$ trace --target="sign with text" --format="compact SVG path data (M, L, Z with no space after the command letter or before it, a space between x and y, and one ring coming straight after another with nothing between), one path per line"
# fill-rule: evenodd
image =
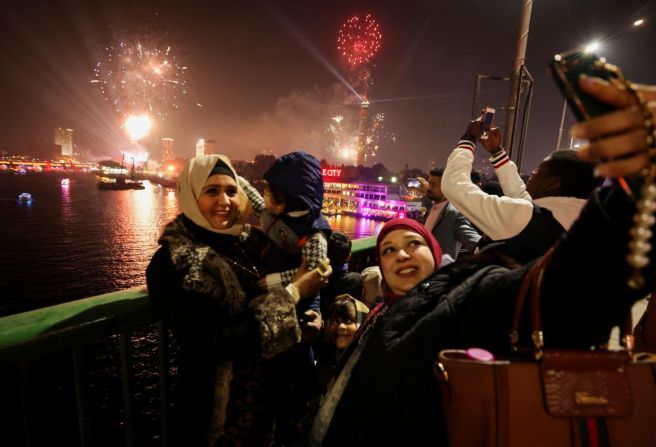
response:
M328 177L337 178L341 177L341 169L333 168L323 168L322 171L322 176L324 177Z

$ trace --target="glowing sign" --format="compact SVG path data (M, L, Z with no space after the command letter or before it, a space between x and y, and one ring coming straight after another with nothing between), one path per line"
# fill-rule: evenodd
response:
M323 168L322 171L322 176L327 177L341 177L341 169L329 169Z

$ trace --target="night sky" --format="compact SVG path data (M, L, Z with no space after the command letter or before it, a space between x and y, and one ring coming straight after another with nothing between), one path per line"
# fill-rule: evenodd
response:
M521 0L488 1L475 0L331 1L307 0L271 1L102 1L3 0L0 9L0 147L21 154L30 143L52 142L54 127L69 127L75 129L75 144L97 156L116 156L130 144L120 126L122 115L112 110L92 80L94 64L106 57L105 47L126 40L171 47L179 63L187 66L188 92L165 119L158 119L150 136L141 142L158 159L160 137L174 137L176 153L185 158L193 155L195 140L201 137L216 139L218 151L236 160L250 160L258 153L271 152L277 155L301 148L329 161L341 163L332 150L327 129L332 116L344 115L346 127L357 127L357 106L330 68L347 77L335 44L340 25L351 15L370 11L379 22L383 36L381 53L374 59L371 71L374 82L369 94L373 113L385 113L385 130L396 134L396 143L381 150L375 160L396 171L405 165L427 169L430 163L443 165L471 115L475 74L509 75L515 51L521 6ZM526 63L536 81L523 169L530 170L555 147L562 108L562 97L546 74L546 64L554 54L599 39L609 39L598 53L623 68L627 77L638 82L656 82L656 8L653 2L625 0L535 0L533 7ZM483 84L482 104L497 108L497 124L502 125L509 85L489 82ZM630 28L637 17L648 20L641 28Z

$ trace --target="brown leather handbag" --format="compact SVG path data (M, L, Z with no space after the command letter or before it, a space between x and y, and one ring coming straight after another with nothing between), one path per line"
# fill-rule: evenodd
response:
M533 358L506 360L480 361L470 359L462 350L447 350L440 352L436 372L441 388L450 446L457 447L524 447L529 446L570 447L623 447L656 446L656 355L632 356L626 351L543 350L539 318L539 290L543 271L547 261L545 260L534 267L524 280L516 308L511 341L516 345L522 305L530 288L533 350Z

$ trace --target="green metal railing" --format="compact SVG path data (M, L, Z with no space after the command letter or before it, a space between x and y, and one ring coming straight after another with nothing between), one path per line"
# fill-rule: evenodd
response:
M90 424L88 418L88 395L85 383L84 347L105 338L118 334L120 338L121 376L122 386L124 423L127 446L135 445L130 373L131 367L131 333L157 323L159 340L158 347L161 435L161 446L168 445L168 383L169 347L168 332L156 316L150 304L145 285L133 288L34 310L0 318L0 370L15 368L18 372L20 388L27 387L28 376L26 372L30 363L59 352L72 354L80 445L90 445ZM360 271L374 262L375 237L353 240L352 257L350 263L352 271ZM30 445L29 439L30 421L25 420L26 445ZM29 402L22 402L23 407L29 406ZM24 415L30 414L23 408Z

